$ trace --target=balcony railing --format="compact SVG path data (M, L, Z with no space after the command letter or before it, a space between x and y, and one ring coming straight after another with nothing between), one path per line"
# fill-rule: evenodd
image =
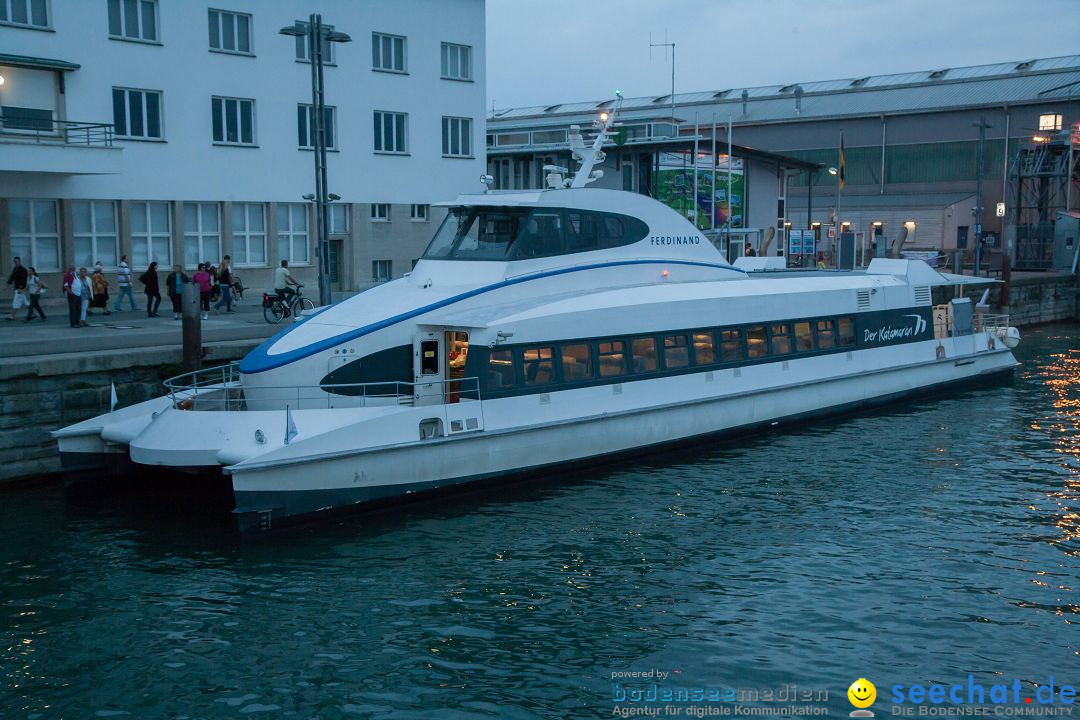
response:
M0 119L0 139L11 140L32 141L43 144L47 143L77 146L112 147L114 138L114 125L109 123L93 123L62 120L40 117L29 117L13 116L6 112Z

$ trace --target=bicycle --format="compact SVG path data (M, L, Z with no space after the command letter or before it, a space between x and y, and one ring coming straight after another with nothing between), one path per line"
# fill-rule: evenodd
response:
M301 289L304 285L297 285L295 294L289 300L285 300L275 294L263 293L263 309L264 319L271 324L276 324L286 317L293 316L300 316L306 311L315 310L315 303L308 298L303 297Z

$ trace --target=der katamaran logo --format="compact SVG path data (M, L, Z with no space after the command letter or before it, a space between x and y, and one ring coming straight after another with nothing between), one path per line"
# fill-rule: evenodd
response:
M926 331L927 325L925 318L917 314L906 314L901 317L914 319L911 323L897 327L890 324L884 325L876 329L864 329L864 342L886 342L916 337Z

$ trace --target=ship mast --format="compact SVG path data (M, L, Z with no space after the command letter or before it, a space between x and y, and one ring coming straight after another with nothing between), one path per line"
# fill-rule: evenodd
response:
M603 170L593 170L596 165L603 162L606 156L601 148L604 142L612 137L611 129L622 103L622 95L620 90L615 90L616 101L610 111L601 113L600 118L594 122L594 127L599 127L599 131L594 140L591 147L587 148L584 143L579 126L572 126L569 140L574 160L580 162L580 166L569 185L572 188L581 188L603 176Z

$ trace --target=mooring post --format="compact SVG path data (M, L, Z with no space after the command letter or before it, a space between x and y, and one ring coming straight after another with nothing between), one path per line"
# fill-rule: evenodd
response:
M183 350L182 359L184 370L189 372L201 369L202 363L201 320L199 287L193 283L183 284L182 293L182 342Z

